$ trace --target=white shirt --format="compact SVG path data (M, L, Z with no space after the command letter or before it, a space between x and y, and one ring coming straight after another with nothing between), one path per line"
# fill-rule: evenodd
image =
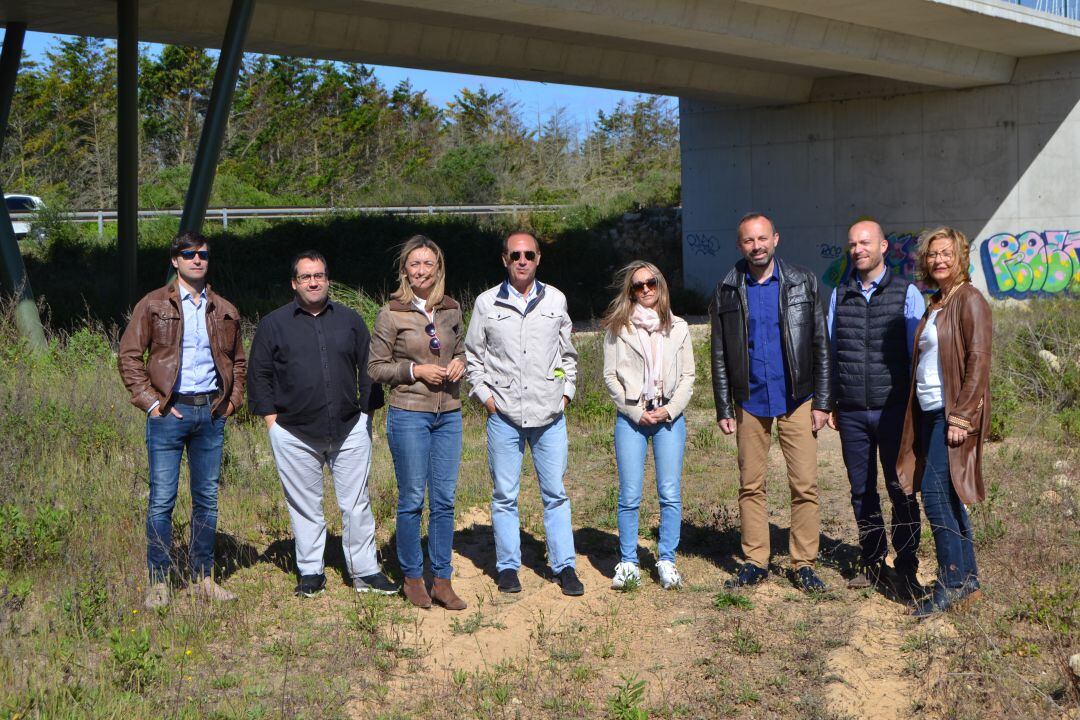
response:
M919 338L919 344L920 356L916 371L916 393L921 409L926 412L942 409L944 405L943 398L936 319L941 309L934 309L931 313Z
M434 317L432 313L428 313L426 309L426 301L419 297L414 297L412 304L427 317L430 322L434 322Z
M524 294L518 292L511 283L507 282L506 284L509 291L509 298L514 306L518 308L521 313L525 313L529 303L538 296L538 290L536 281L534 280L528 292Z
M426 309L426 301L422 298L414 296L412 303L416 308L426 316L430 323L434 324L434 313L429 313ZM416 364L415 362L410 362L409 373L410 371L410 379L412 382L416 382L414 371Z

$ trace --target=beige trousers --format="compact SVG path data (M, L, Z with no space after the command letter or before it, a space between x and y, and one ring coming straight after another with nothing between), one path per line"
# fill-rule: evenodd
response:
M776 418L780 443L785 460L791 496L791 526L789 544L793 570L814 565L819 548L820 516L818 497L816 439L812 433L811 402L807 401L789 414ZM770 556L770 539L768 515L766 507L766 476L773 418L756 416L736 406L738 461L740 472L740 487L739 500L742 550L748 563L767 570Z

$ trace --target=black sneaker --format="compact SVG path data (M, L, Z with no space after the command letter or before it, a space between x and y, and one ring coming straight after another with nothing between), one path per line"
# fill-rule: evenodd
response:
M798 587L805 592L812 593L821 593L827 590L825 583L817 576L812 567L806 566L800 568L796 573Z
M309 598L321 594L325 589L326 581L325 574L319 573L320 574L301 575L294 592L296 596Z
M899 599L915 602L922 600L928 594L928 590L919 582L916 572L913 568L896 568L893 583L893 587Z
M517 571L514 569L504 569L498 573L497 583L498 591L505 593L516 593L521 592L522 588L519 580Z
M768 576L768 571L749 563L743 563L735 577L725 581L724 587L730 589L756 585L766 580Z
M353 578L353 586L356 592L361 593L367 593L369 592L386 595L393 595L398 593L400 588L390 580L381 572L374 573L376 574Z
M856 590L875 589L881 586L886 575L885 570L885 564L883 560L879 560L868 564L863 564L859 572L847 581L847 588Z
M583 585L577 576L575 568L569 565L557 574L556 578L562 588L562 594L569 596L580 596L584 594L585 590Z

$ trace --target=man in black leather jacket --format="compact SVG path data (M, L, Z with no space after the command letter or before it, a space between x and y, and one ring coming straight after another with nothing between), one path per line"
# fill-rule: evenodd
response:
M770 552L765 480L773 420L777 422L792 497L790 547L797 584L806 591L822 591L826 587L814 571L820 532L817 480L816 432L826 425L831 407L831 360L824 310L819 300L817 279L810 271L783 262L774 255L780 238L770 218L755 213L744 216L738 225L737 245L743 257L717 286L710 308L712 323L712 378L718 425L725 434L736 433L740 474L740 509L742 548L746 561L728 586L754 585L767 578Z

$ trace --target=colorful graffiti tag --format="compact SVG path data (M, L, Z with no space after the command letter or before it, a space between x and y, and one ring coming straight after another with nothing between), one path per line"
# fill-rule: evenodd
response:
M886 265L893 274L914 281L916 262L916 253L919 233L903 232L905 233L888 233L886 237L889 243L889 248L885 256ZM822 276L823 283L831 287L837 287L849 280L851 269L849 256L840 245L822 245L820 249L822 259L834 259ZM925 290L920 283L916 282L920 289Z
M1028 231L1015 236L1008 233L1000 233L989 238L980 246L988 290L996 297L1023 298L1033 294L1056 295L1065 292L1080 293L1080 231L1049 230L1044 232Z

